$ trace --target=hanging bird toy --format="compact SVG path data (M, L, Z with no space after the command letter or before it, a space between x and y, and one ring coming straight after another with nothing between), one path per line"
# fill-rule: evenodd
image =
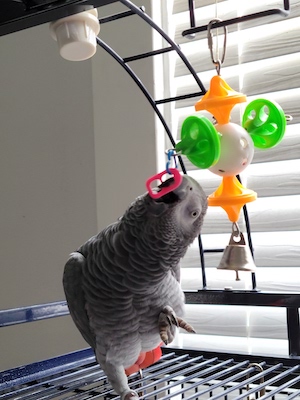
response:
M242 118L242 126L230 122L230 113L235 105L248 101L245 94L234 91L220 75L221 66L225 59L227 28L224 26L224 35L223 54L221 59L215 59L213 53L213 36L211 30L213 23L221 20L215 19L208 24L208 40L212 61L216 68L218 74L211 79L209 90L195 105L195 111L206 110L212 114L216 121L215 125L208 119L203 116L189 116L184 120L181 130L181 141L175 146L176 154L183 154L198 168L207 168L213 173L222 177L222 182L215 192L208 196L208 206L221 206L226 212L233 225L232 235L228 246L241 246L245 249L244 239L237 225L241 208L247 203L254 201L258 197L254 191L243 186L237 176L252 162L255 147L262 149L267 149L278 144L283 137L286 125L286 117L281 107L277 104L266 99L257 99L252 101L247 105ZM230 252L235 258L229 257L225 249L224 255L226 262L221 261L219 268L249 270L253 271L255 267L254 262L248 262L248 248L246 257L236 257L238 247L235 247L234 252ZM237 263L237 258L241 259Z

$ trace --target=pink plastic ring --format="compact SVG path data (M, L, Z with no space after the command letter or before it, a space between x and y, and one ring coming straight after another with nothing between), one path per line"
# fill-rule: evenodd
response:
M182 181L182 176L178 170L178 169L174 168L170 168L169 171L166 170L159 173L149 178L146 182L146 187L149 194L153 199L157 199L174 190L178 187L179 187ZM152 182L157 180L160 182L159 185L163 183L162 177L165 175L170 175L170 173L173 175L174 181L170 186L165 187L161 188L158 192L153 191L151 184Z

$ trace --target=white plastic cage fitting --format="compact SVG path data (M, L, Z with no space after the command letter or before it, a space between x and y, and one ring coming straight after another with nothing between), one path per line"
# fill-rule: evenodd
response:
M58 42L60 55L66 60L75 61L82 61L90 58L95 54L97 45L96 40L96 35L98 35L100 28L97 9L92 9L66 17L50 23L50 30L52 38Z

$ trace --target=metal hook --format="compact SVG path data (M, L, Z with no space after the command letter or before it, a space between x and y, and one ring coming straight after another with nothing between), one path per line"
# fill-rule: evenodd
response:
M209 22L207 28L207 32L208 46L210 51L212 63L216 66L216 69L219 76L222 64L224 63L226 51L227 37L227 26L223 26L224 34L223 49L223 53L221 59L217 58L214 57L213 40L213 35L211 31L213 23L221 22L220 18L215 18Z
M166 152L168 159L167 163L166 164L166 170L168 174L172 175L172 173L170 171L171 157L173 157L174 164L176 169L178 168L176 157L177 154L175 149L170 149L166 151Z
M233 236L238 238L239 237L241 236L241 232L239 226L237 222L233 222L232 227L232 234Z

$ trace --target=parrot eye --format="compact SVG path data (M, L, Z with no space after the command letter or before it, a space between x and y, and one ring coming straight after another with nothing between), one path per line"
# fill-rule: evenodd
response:
M200 214L201 213L197 210L194 210L194 212L193 210L191 214L192 218L197 218Z

